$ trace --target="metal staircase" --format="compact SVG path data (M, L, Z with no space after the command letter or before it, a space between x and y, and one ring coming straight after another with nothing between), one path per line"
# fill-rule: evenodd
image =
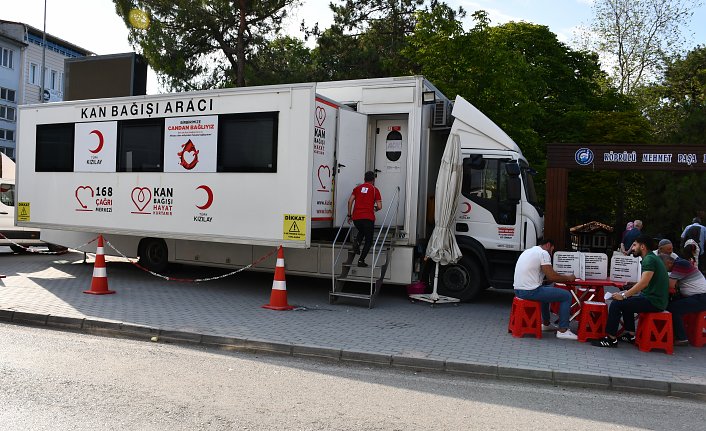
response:
M329 295L329 301L332 305L340 298L368 301L368 307L372 308L382 286L384 278L390 262L390 255L393 249L393 242L398 234L398 227L396 223L399 210L399 198L400 188L398 187L388 207L381 225L375 228L375 239L367 259L372 261L369 267L358 267L355 262L356 255L353 244L351 233L353 229L347 228L343 236L344 224L340 227L332 244L332 289ZM341 272L337 274L337 266L340 261ZM394 205L395 211L391 211Z

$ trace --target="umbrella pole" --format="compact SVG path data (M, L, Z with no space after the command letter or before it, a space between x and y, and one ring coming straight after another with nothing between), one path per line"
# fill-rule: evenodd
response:
M430 298L434 301L436 301L440 298L437 292L438 288L438 278L439 266L439 262L436 262L435 269L434 281L433 290Z

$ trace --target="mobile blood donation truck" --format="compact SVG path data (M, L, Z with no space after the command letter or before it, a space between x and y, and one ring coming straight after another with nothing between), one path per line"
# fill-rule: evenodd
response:
M158 272L171 261L229 268L244 267L280 244L286 247L287 273L333 278L335 293L343 280L372 282L378 291L382 283L407 284L421 277L424 248L433 228L433 197L441 156L451 133L459 137L463 161L463 185L455 222L455 234L463 256L457 264L440 268L439 292L468 301L488 286L511 287L515 260L524 249L534 246L543 235L543 216L536 199L531 170L517 145L502 130L461 96L452 102L422 76L294 84L26 105L19 108L17 201L31 214L16 224L41 229L43 240L72 247L103 233L112 246ZM347 198L369 169L377 173L376 184L382 193L383 209L378 213L375 250L367 257L372 268L358 268L345 261L352 242L346 235ZM272 269L275 261L259 264L257 269Z

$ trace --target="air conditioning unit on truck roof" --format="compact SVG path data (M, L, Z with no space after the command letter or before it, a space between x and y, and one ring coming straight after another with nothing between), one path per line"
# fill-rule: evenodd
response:
M333 239L339 227L348 228L347 202L353 188L362 183L365 171L377 172L375 185L381 192L384 204L376 222L379 228L386 210L390 209L391 236L384 243L387 255L384 269L371 264L373 275L381 283L407 285L421 276L418 269L431 229L427 216L443 152L451 132L460 136L463 159L479 161L464 165L464 172L480 168L486 173L465 178L494 178L481 184L465 183L457 214L456 234L464 254L462 261L441 271L441 293L468 300L495 280L496 261L513 261L502 257L533 246L543 228L541 218L527 201L495 202L504 195L490 186L525 179L509 176L506 165L526 162L512 140L463 98L453 104L455 119L451 114L452 103L422 76L412 76L212 90L182 93L71 101L19 107L18 142L18 200L28 211L20 226L40 228L44 240L71 247L86 243L101 233L126 256L139 256L146 266L160 271L169 261L230 268L247 266L281 244L287 248L287 272L326 278L339 275L343 264L332 257ZM435 104L422 104L423 92L436 92ZM275 260L258 263L255 270L273 270ZM354 268L358 276L370 280L372 271Z

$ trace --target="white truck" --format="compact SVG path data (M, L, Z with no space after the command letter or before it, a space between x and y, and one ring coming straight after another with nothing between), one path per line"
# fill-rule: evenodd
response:
M460 136L463 159L463 185L456 220L456 236L464 257L457 264L441 268L439 293L469 301L486 287L511 287L515 260L521 251L536 244L543 234L543 215L536 202L531 170L517 145L501 129L461 97L452 102L422 76L294 84L30 105L19 107L18 150L18 202L27 210L17 225L40 228L45 241L72 247L103 233L114 247L159 272L171 261L229 268L246 266L279 244L286 247L287 273L333 278L333 297L345 281L371 281L370 295L347 295L372 299L382 283L404 285L416 280L423 271L424 246L433 228L433 194L441 157L450 133ZM367 170L373 170L383 198L383 210L377 214L378 240L368 258L373 269L356 268L338 256L350 247L346 217L348 196ZM274 261L258 266L271 271Z

